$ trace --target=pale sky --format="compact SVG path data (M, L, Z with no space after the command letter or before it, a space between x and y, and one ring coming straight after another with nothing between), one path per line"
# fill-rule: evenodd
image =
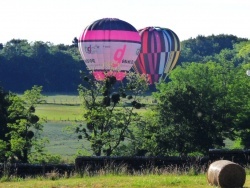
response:
M131 24L138 30L149 26L157 26L171 29L178 35L181 41L201 35L205 36L223 34L231 34L236 36L250 39L250 0L0 0L0 43L4 44L12 39L25 39L29 42L39 41L48 42L55 44L71 44L74 37L79 37L84 28L96 20L103 18L117 18L125 21Z

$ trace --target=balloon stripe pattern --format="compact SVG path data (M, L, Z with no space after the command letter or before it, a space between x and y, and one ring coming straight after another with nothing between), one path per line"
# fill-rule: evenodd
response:
M83 34L81 39L80 37L80 41L82 42L99 41L111 41L128 42L134 43L136 42L140 44L141 42L138 37L138 33L136 33L132 31L119 31L101 30L93 31L89 30L91 31L86 32L84 36ZM124 36L129 36L129 38L124 38Z
M114 74L118 80L122 80L125 76L125 72L131 69L138 56L140 52L141 46L141 38L137 30L129 23L119 19L115 18L103 18L95 21L84 29L78 40L79 44L79 50L84 61L88 69L92 71L94 75L97 80L101 80L105 79L105 74L103 74L108 72L108 76L113 74L110 72L114 72Z
M136 72L143 74L147 74L149 79L149 83L152 84L159 81L159 80L163 75L167 75L175 66L179 57L181 49L180 41L177 35L171 30L166 28L154 27L147 27L138 31L141 37L141 41L142 45L141 51L133 67Z

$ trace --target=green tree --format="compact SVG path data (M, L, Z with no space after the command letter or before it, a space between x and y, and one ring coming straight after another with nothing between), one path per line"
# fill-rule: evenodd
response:
M117 150L121 144L132 138L132 132L137 123L140 122L140 116L134 110L141 108L140 97L147 90L148 86L145 77L134 73L130 73L126 76L127 84L119 83L114 76L107 76L104 81L97 81L87 76L84 77L85 85L79 87L79 94L83 99L84 113L83 115L86 125L80 125L76 128L76 132L80 135L78 137L80 140L83 136L91 145L91 149L96 156L104 155L109 156Z
M49 142L49 140L45 137L41 137L39 132L43 131L43 126L41 121L36 121L38 120L36 115L35 114L35 110L38 104L44 103L45 101L45 97L42 93L44 87L35 85L36 86L33 86L31 90L26 90L22 96L24 103L25 108L29 110L26 116L28 117L28 121L25 125L28 139L26 137L25 139L27 150L27 151L24 150L27 154L26 153L25 160L27 156L28 162L35 163L53 163L55 164L60 162L61 161L61 157L60 156L55 154L51 154L46 150L46 146ZM29 134L33 134L31 133L34 132L34 138L33 136L31 141L28 136Z
M3 49L3 53L7 60L8 59L15 58L15 57L20 56L24 56L29 57L31 54L31 49L29 44L27 40L13 39L6 43Z
M242 62L245 63L250 63L250 41L245 41L247 42L242 42L238 44L234 44L236 45L234 46L236 53L237 51L236 57L242 59Z
M42 130L42 126L39 122L39 117L35 113L35 107L37 102L41 101L42 96L40 92L42 91L42 87L34 86L31 90L27 90L24 95L24 99L13 93L5 93L1 90L1 99L0 103L1 109L1 124L0 145L1 149L5 150L4 155L1 151L1 161L5 161L8 158L18 158L19 161L27 163L29 155L34 144L36 140L35 134Z
M240 143L243 148L248 149L250 146L250 99L249 101L250 95L250 77L246 75L246 71L250 69L250 63L246 64L243 64L237 68L236 78L233 87L230 89L233 90L237 95L237 97L233 96L232 97L235 101L238 108L242 113L237 114L238 123L239 125L238 132L238 140L240 140Z
M35 141L34 132L41 131L43 126L39 122L39 117L33 113L35 113L35 108L36 104L40 103L43 96L41 95L42 87L35 86L30 90L26 90L23 96L23 99L14 94L9 95L9 100L12 102L8 109L8 122L7 126L9 127L10 131L8 134L10 138L10 142L11 150L9 153L10 156L16 156L23 162L28 163L28 155L30 154L33 143Z
M49 52L49 46L48 44L41 41L37 41L30 45L31 47L32 57L35 59L43 62L46 61L46 57L48 56Z
M26 104L29 108L36 107L36 105L41 103L45 102L44 98L46 97L43 95L42 94L43 87L42 86L38 86L36 85L34 86L33 86L31 90L26 90L23 95L23 98Z
M233 139L237 138L237 133L242 123L245 119L239 117L245 117L249 109L246 105L249 101L249 94L247 94L247 85L242 85L243 80L239 82L240 68L235 68L233 64L229 62L222 65L218 63L209 62L204 64L195 63L187 64L177 68L170 73L170 83L160 83L157 87L158 91L154 95L158 101L157 108L156 122L146 127L143 135L144 143L152 142L152 139L155 140L156 147L155 154L162 155L167 155L174 154L185 155L196 152L206 154L209 148L219 148L224 147L224 142L225 138ZM142 149L150 150L146 147Z
M3 90L4 89L0 87L0 161L2 161L6 160L5 152L6 153L8 149L7 142L8 144L8 137L6 137L6 135L9 131L9 128L7 126L7 111L9 104L8 99L7 101L8 93Z
M72 40L72 46L77 47L78 47L78 41L77 37L73 37L75 38Z
M191 38L187 40L185 40L181 42L182 48L181 55L178 61L181 62L201 62L206 63L208 58L210 58L217 54L218 54L223 50L227 49L228 50L232 50L234 47L234 45L243 41L248 41L247 39L241 38L231 35L226 35L223 34L219 35L213 35L205 37L205 36L200 35L195 38Z
M87 70L80 55L78 48L73 45L62 45L64 44L54 45L48 42L45 43L40 41L29 43L25 40L13 39L5 44L0 52L0 75L1 85L7 90L14 92L21 93L35 85L42 85L45 92L67 92L71 93L76 92L78 86L81 82L79 74L79 70Z

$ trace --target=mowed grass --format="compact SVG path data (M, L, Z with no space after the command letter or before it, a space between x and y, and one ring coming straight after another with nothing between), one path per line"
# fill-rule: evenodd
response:
M53 96L49 96L45 97L46 103L40 104L38 104L36 108L36 114L41 118L47 121L77 121L82 120L83 111L83 107L81 106L82 102L80 98L78 96L66 95L51 95ZM141 101L144 103L152 105L152 98L150 97L141 97ZM140 114L144 113L149 109L145 108L140 108L142 109L134 109L134 111ZM133 100L131 100L125 100L128 106L132 101Z
M81 104L81 100L79 96L77 95L68 95L56 94L52 95L48 94L49 95L45 94L46 97L45 98L46 102L52 104L68 104L77 105Z
M79 105L60 104L39 104L36 108L36 114L41 118L47 121L77 121L82 119L82 107Z
M75 95L46 95L45 93L45 99L46 103L38 104L36 108L36 114L41 118L47 121L76 121L82 119L82 112L83 108L81 106L82 101L80 100L79 96Z
M85 188L89 187L94 188L115 188L119 187L128 188L134 187L143 188L177 188L175 187L182 188L209 188L213 187L209 185L206 178L205 174L193 176L189 175L174 175L170 174L168 175L135 175L131 176L125 175L111 175L90 177L78 178L71 178L67 179L65 178L56 180L44 179L29 179L21 180L18 182L6 182L0 183L0 188L44 188ZM244 187L250 187L250 177L248 174Z

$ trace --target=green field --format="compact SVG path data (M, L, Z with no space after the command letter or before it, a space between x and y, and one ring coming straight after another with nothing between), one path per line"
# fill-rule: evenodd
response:
M78 121L82 119L81 117L82 111L82 107L79 105L60 104L39 104L36 108L36 114L41 118L46 121Z
M36 114L41 118L47 121L76 121L81 119L82 109L81 105L80 107L81 102L80 98L78 96L74 95L47 95L45 98L46 103L39 104L36 108Z
M55 94L53 95L49 94L45 94L46 98L45 97L46 103L55 104L68 104L77 105L81 104L81 101L78 95L67 95Z
M121 175L120 176L116 175L107 175L91 177L77 178L71 178L67 179L65 178L57 180L45 179L30 179L20 180L16 182L6 182L0 183L0 188L61 188L85 188L89 187L94 188L115 188L119 187L128 188L134 187L141 188L198 188L211 188L207 181L205 174L195 176L185 175L174 175L170 174L168 175L135 175L131 176ZM245 184L244 186L245 188L250 187L250 176L247 175Z
M82 140L78 141L77 136L76 134L66 131L65 128L75 125L71 123L73 122L49 122L44 124L44 127L42 135L43 137L47 137L49 139L50 143L46 145L46 148L50 154L57 154L61 156L63 160L73 162L75 156L74 156L79 149L83 149L83 146L88 147L89 145L88 143L84 143L84 141Z
M78 96L72 95L50 95L46 97L46 103L40 104L36 107L36 114L41 118L47 121L78 121L82 119L83 107L80 105L82 102ZM148 96L149 97L141 97L141 101L148 104L152 104L152 98ZM137 112L142 113L146 111L146 110L147 109L143 108L139 110L134 110ZM128 104L132 101L126 101Z

